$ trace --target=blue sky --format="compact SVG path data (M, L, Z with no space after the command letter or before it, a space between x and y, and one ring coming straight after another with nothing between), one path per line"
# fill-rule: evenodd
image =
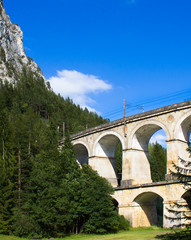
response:
M4 6L13 23L18 23L24 34L24 45L27 55L31 57L37 62L45 76L49 80L54 91L66 97L68 95L77 103L95 110L104 117L113 120L123 117L123 98L126 102L126 115L142 112L143 103L145 111L170 104L191 99L191 0L56 0L52 1L48 0L4 0Z

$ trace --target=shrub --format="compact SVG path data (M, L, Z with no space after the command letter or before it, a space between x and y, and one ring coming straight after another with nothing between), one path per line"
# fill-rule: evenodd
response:
M119 216L119 225L118 230L129 230L130 226L129 221L127 219L126 220L124 216L120 215Z

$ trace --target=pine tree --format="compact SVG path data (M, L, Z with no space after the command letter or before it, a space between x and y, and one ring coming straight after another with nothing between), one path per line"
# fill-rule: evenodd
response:
M15 173L15 161L14 156L11 151L10 153L5 152L4 158L0 157L0 208L0 232L6 234L11 233L12 229L13 219L13 212L15 205L15 185L16 187L14 175Z
M13 210L15 206L16 178L16 173L17 167L16 160L14 152L13 145L12 127L9 121L9 116L8 112L5 110L1 112L2 114L0 117L0 173L0 232L6 234L10 233L12 229L13 219Z
M78 181L80 174L80 168L76 161L74 153L69 147L67 140L61 154L58 150L56 145L49 144L48 148L42 151L36 157L24 194L24 202L19 210L16 214L15 234L20 236L47 237L51 236L54 237L58 237L62 236L66 233L70 233L74 228L77 215L76 211L78 203L77 199L77 192L75 186L76 183L78 189L81 187Z
M83 188L81 201L82 211L82 224L83 232L90 233L97 233L102 234L110 232L114 232L118 231L119 225L119 217L117 212L115 209L111 195L114 191L112 187L105 178L100 177L97 172L93 171L89 165L84 164L82 168L84 181L83 184Z
M186 230L182 231L178 231L173 233L167 234L160 236L158 236L159 239L168 240L186 240L191 239L191 228L190 230L191 224L191 161L189 160L185 160L179 157L179 159L180 165L173 164L175 170L171 171L171 173L174 177L175 178L179 180L181 184L183 184L184 188L186 192L183 196L184 200L183 202L176 202L172 203L168 209L169 213L171 213L175 216L172 217L164 216L168 219L173 223L174 223L173 228L186 228ZM190 147L187 149L189 153L191 153L191 149Z
M179 157L180 166L179 164L179 166L175 164L174 165L175 172L171 170L171 174L177 179L184 185L185 193L183 196L183 197L185 201L182 203L183 202L177 203L173 203L170 209L168 209L170 213L171 212L174 213L176 217L171 219L172 221L181 220L181 223L173 225L176 227L180 227L189 229L191 226L191 161L189 160L185 160ZM191 153L191 149L190 146L187 150ZM190 233L191 235L191 230Z
M122 146L121 142L119 142L116 147L115 153L116 165L116 169L118 181L119 186L121 181L122 175Z
M151 177L154 183L155 182L163 181L165 180L166 168L166 149L161 146L161 145L157 143L152 143L154 144L149 144L148 151L149 149L149 159L151 171Z

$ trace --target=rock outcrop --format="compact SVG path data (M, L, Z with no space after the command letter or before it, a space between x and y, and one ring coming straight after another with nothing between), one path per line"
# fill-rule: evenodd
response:
M30 58L26 56L23 45L23 34L20 28L17 24L13 24L10 20L9 16L7 15L3 6L3 0L0 0L0 77L3 81L7 80L10 82L15 83L19 77L22 72L24 66L27 70L30 70L41 77L45 78L44 77L37 64Z

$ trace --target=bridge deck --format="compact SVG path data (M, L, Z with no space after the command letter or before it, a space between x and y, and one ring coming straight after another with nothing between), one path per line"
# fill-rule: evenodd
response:
M152 110L145 112L141 113L126 117L125 119L126 123L134 122L137 121L155 116L164 114L168 112L170 113L171 112L180 110L188 108L191 108L191 101L186 101L179 103L170 105ZM74 140L80 137L84 136L97 132L112 128L116 126L119 126L124 124L124 118L122 118L117 120L104 124L91 128L85 130L75 134L71 135L71 139Z
M167 181L163 181L150 183L139 184L126 186L119 186L115 188L114 187L115 191L116 191L128 189L144 188L159 186L170 185L180 183L180 180L171 180Z

